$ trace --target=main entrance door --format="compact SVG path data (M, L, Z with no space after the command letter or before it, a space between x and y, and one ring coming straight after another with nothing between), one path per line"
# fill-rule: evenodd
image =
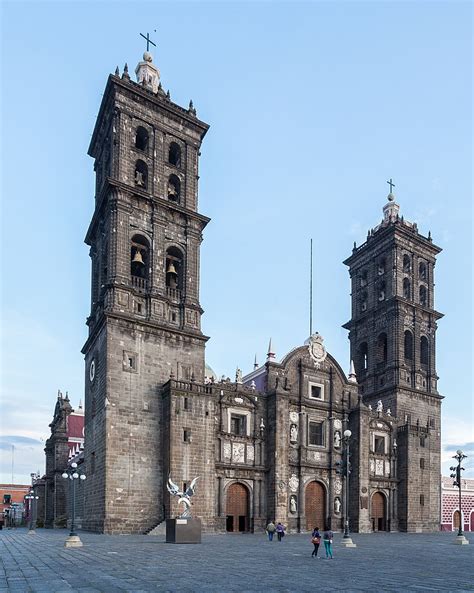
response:
M325 527L326 507L326 496L324 487L319 482L313 481L307 485L305 492L305 506L306 528L307 530L311 530L318 526L322 531Z
M386 531L386 500L384 495L380 492L375 492L373 496L372 495L371 509L372 525L373 531Z
M230 485L227 491L226 510L226 530L229 532L244 532L249 530L249 498L247 489L243 484L235 483Z

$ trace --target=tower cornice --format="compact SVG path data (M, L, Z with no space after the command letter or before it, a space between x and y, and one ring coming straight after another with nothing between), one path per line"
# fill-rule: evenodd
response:
M370 249L370 255L373 256L373 251L377 244L382 244L385 240L394 238L401 239L405 239L409 241L416 241L429 251L433 258L442 251L442 248L433 243L431 239L420 234L417 229L416 225L409 224L399 219L385 227L381 227L373 232L369 232L367 239L362 245L354 248L352 253L343 263L350 267L355 264L358 260L363 258Z
M84 240L87 245L91 245L92 237L94 233L96 225L101 218L102 211L111 198L111 190L118 189L130 196L136 196L149 201L160 205L167 209L178 212L201 223L201 231L205 228L210 221L210 218L165 199L151 194L143 190L132 187L124 183L108 177L104 184L97 201L96 207ZM113 197L118 202L120 202L119 198Z
M196 117L194 113L174 103L165 96L157 94L130 80L123 79L116 75L110 74L108 78L94 129L88 150L88 154L95 159L96 155L96 144L99 137L103 119L109 109L108 102L114 102L116 90L121 89L126 92L131 92L139 97L143 100L151 103L156 107L176 119L184 120L188 128L192 128L198 132L201 142L210 126Z

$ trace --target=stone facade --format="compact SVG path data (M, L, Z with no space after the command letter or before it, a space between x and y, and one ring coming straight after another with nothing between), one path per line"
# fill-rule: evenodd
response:
M37 505L37 516L39 524L48 527L65 527L70 516L70 510L69 481L62 478L62 474L71 461L83 464L84 426L84 416L81 404L76 411L73 409L67 393L64 397L62 392L58 392L53 419L50 425L51 433L45 444L46 466L45 476L34 480L35 493L39 498ZM84 504L84 489L82 483L77 484L76 500L77 524L80 527Z
M433 308L433 270L438 248L401 217L391 194L384 210L384 219L346 262L352 279L352 317L348 325L354 368L347 377L335 359L326 352L321 335L316 334L277 363L270 347L267 362L243 378L238 370L235 382L206 377L199 291L199 253L203 230L210 219L198 213L198 156L208 125L198 119L193 105L185 110L172 102L159 83L159 73L147 52L137 68L139 83L131 82L127 69L109 77L89 150L95 162L96 182L95 210L86 238L92 261L91 311L88 320L89 336L83 349L86 367L85 412L86 424L85 443L87 506L84 527L110 533L144 533L178 512L165 487L169 476L184 487L199 475L193 510L207 530L243 531L263 528L269 519L283 522L290 530L299 531L326 526L342 529L347 499L351 526L355 531L436 529L439 515L440 402L435 367L435 330L440 315ZM348 460L352 467L346 496ZM343 437L348 429L352 434L348 442Z

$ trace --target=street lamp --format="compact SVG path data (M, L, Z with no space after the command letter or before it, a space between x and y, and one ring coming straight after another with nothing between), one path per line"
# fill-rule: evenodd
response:
M70 480L70 487L72 507L71 526L70 533L65 543L65 547L81 547L83 544L79 537L75 531L75 510L76 480L80 479L82 481L86 479L86 475L78 472L77 468L78 464L74 462L63 472L62 477Z
M344 455L342 472L345 479L344 498L344 534L340 545L347 547L356 547L356 544L352 540L349 534L349 477L351 472L350 455L350 446L349 444L352 433L349 429L346 429L343 434Z
M461 465L462 461L468 457L463 452L460 448L452 458L456 460L458 464L450 467L451 472L450 477L454 479L453 486L457 486L459 490L459 527L457 537L453 543L463 545L469 544L469 541L465 537L463 533L462 501L462 489L461 485L462 481L461 476L461 471L464 471L464 469Z
M34 489L31 489L25 497L25 499L29 501L28 508L29 506L29 528L28 535L36 535L35 527L36 529L36 508L37 504L36 501L40 498L35 494Z

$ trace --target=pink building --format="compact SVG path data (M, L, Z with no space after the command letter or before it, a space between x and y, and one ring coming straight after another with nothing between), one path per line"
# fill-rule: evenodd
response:
M453 486L453 479L448 477L441 477L441 531L454 531L459 529L459 492L458 488ZM462 479L462 485L461 492L462 496L461 505L461 511L463 519L463 531L469 531L474 532L474 479Z

